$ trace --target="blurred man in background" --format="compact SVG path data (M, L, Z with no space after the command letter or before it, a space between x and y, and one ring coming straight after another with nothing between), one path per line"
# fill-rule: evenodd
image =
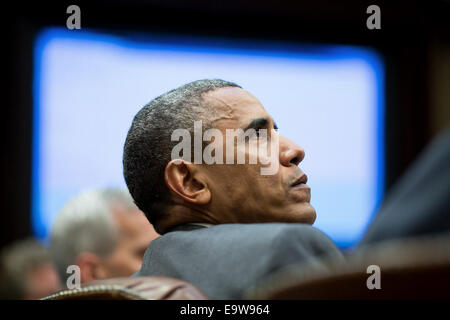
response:
M50 248L53 257L61 277L65 281L70 274L66 272L69 265L77 265L80 269L80 279L82 283L109 278L130 276L140 269L144 253L150 242L159 236L142 213L135 205L128 191L119 189L99 189L82 193L67 203L61 211L56 220L51 233Z
M0 299L39 299L56 292L60 287L60 280L58 274L49 254L48 250L34 239L27 239L19 241L4 249L0 256Z

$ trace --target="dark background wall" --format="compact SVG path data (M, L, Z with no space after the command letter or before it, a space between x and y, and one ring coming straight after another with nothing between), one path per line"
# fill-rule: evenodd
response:
M81 7L81 27L85 29L94 28L118 32L130 30L206 35L279 40L298 42L352 44L372 46L383 54L386 64L386 191L395 182L431 138L450 124L450 0L417 1L361 1L355 0L333 1L269 1L259 0L227 1L117 0L105 1L94 0L88 1L21 3L14 4L4 11L2 17L2 43L5 89L2 101L0 124L2 135L0 225L0 246L31 234L30 209L32 137L32 48L34 36L41 28L48 26L65 26L67 17L66 8L72 3ZM381 9L381 30L370 30L366 29L367 7L376 3Z

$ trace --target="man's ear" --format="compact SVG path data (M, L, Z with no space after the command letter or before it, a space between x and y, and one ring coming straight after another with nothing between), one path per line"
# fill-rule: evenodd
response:
M85 283L97 280L108 278L108 275L99 257L92 253L88 252L84 252L79 254L77 258L75 263L79 266L80 270L81 283Z
M211 199L211 193L206 183L205 179L203 179L202 174L199 169L199 166L183 160L181 159L174 159L168 163L165 169L165 182L169 189L186 201L191 203L203 205L209 203Z

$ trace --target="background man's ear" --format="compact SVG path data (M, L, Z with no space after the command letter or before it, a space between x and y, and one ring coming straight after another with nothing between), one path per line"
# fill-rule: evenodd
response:
M79 254L77 258L75 263L80 267L80 271L81 283L85 283L97 280L108 278L107 272L100 258L94 254L88 252L84 252Z
M183 160L181 159L174 159L168 163L165 169L165 181L168 188L184 200L191 203L203 205L209 203L211 198L211 194L205 179L202 178L202 174L199 169L199 166Z

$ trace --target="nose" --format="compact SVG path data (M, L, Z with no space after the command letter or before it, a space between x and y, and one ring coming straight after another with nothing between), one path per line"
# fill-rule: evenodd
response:
M300 162L304 159L305 155L305 151L299 146L287 138L280 135L279 139L280 145L280 163L284 166L288 167L292 165L298 166Z

